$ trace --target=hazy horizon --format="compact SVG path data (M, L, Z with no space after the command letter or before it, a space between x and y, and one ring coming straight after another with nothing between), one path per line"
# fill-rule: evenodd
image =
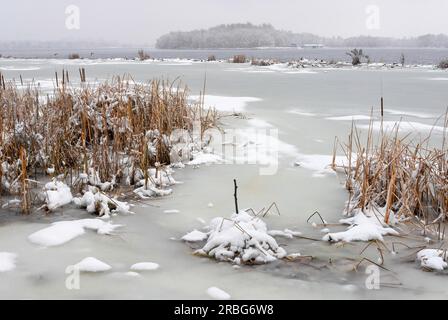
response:
M316 0L311 3L306 1L298 0L293 3L289 0L229 0L225 1L209 0L192 0L188 1L172 0L161 3L156 1L128 0L124 6L122 1L112 0L97 0L93 2L85 0L61 0L56 3L51 0L41 0L37 7L35 1L27 0L16 0L2 5L2 21L8 28L0 28L0 41L100 41L153 46L158 37L172 31L188 31L196 29L204 29L222 24L251 22L255 24L268 23L279 29L300 33L305 32L327 37L339 36L344 37L364 35L400 38L417 36L430 33L435 34L448 33L448 20L445 15L448 10L448 0L428 0L424 2L417 0L348 0L332 1ZM79 10L79 29L69 30L66 26L67 17L66 8L74 4Z

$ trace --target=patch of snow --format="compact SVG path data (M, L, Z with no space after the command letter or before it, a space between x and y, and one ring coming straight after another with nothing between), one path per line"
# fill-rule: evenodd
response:
M294 231L287 229L283 230L285 231L277 230L272 230L268 231L268 234L274 237L283 237L291 239L295 236L300 236L301 234L301 232Z
M202 232L197 230L194 230L183 236L181 239L188 242L200 242L205 240L208 238L208 234Z
M5 272L14 270L16 267L16 261L17 255L13 253L5 252L0 252L0 272Z
M111 266L93 257L87 257L75 265L75 267L79 269L80 272L103 272L111 270L112 268Z
M21 204L22 200L18 199L10 199L12 200L8 200L4 205L3 203L2 208L7 208L11 206L16 206Z
M141 263L137 263L131 266L130 269L134 271L151 271L159 269L159 264L151 262L139 262Z
M109 197L103 193L96 187L89 186L89 190L85 192L81 198L74 198L73 201L78 207L85 208L88 212L93 214L95 213L99 215L100 217L109 218L111 213L116 213L127 214L132 213L130 210L130 206L128 203L119 201L117 199L113 199Z
M206 165L222 163L222 158L218 155L210 153L205 153L201 151L192 154L193 158L193 160L189 161L188 164L189 165L193 166Z
M301 255L300 253L291 253L293 254L290 254L286 257L289 259L293 259L291 260L296 259L302 256Z
M402 110L392 109L386 108L388 109L384 110L385 112L390 114L392 115L396 115L409 116L419 118L428 119L435 118L435 116L427 113L420 112L406 111Z
M215 287L209 287L206 292L212 298L216 300L229 300L231 297L228 293L219 288Z
M0 70L7 71L34 71L42 69L39 67L34 67L28 66L30 67L20 66L2 66L1 68L0 66Z
M417 260L421 261L421 266L425 268L437 271L442 271L448 267L447 258L447 254L445 250L431 249L425 249L417 252Z
M338 242L341 241L346 242L361 241L368 242L366 241L376 240L383 241L383 236L388 235L398 235L398 232L391 228L383 225L380 221L382 217L377 217L375 212L372 209L364 214L361 210L357 209L353 217L340 220L341 224L351 225L347 231L335 233L329 233L323 237L324 241Z
M28 237L29 241L35 244L46 247L56 246L64 244L84 234L86 229L94 230L101 235L109 235L117 228L121 225L114 225L109 222L106 222L100 219L81 219L83 220L65 221L52 223L50 227L40 230L32 234Z
M288 113L297 115L301 116L310 117L314 117L318 115L315 113L310 112L302 110L303 109L291 109L293 110L289 110Z
M235 97L225 96L205 95L204 100L204 105L206 108L211 107L224 112L243 112L245 109L248 103L257 102L262 100L260 98L250 97ZM195 101L199 101L200 97L198 96L191 96L191 99Z
M333 155L305 154L299 154L295 163L295 166L301 167L314 172L313 177L323 177L328 174L333 174L335 171L331 167L333 160ZM340 168L348 165L348 160L346 156L336 156L335 161L336 168ZM352 158L352 161L355 161L355 153Z
M51 211L68 204L72 202L73 198L70 188L64 183L59 181L53 180L52 182L48 182L44 187L45 199L47 208Z
M448 81L448 77L435 77L431 78L426 79L428 80L433 81Z
M290 239L294 238L293 237L293 235L280 230L271 230L267 232L269 233L268 234L273 237L282 237Z
M123 274L130 277L140 277L141 275L139 273L131 271L127 272Z

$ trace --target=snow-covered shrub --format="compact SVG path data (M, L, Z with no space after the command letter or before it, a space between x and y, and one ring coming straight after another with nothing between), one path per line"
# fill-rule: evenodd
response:
M448 262L447 264L448 259L446 250L436 249L425 249L417 252L417 260L421 262L421 267L431 270L438 271L442 271L448 267Z
M68 204L72 202L73 198L70 188L64 183L60 181L54 180L45 184L44 189L44 194L45 198L46 208L51 211Z
M90 213L95 214L101 217L108 218L111 213L125 213L123 214L131 213L129 204L125 202L118 201L109 197L103 193L96 187L89 187L89 190L85 192L83 196L79 198L74 198L73 201L78 207L84 208Z
M340 223L350 226L347 231L335 233L328 233L323 238L324 241L337 242L342 241L342 242L365 241L378 240L382 241L384 235L398 235L398 232L380 222L382 218L374 211L380 209L365 210L365 213L360 209L353 209L354 216L349 218L340 220Z

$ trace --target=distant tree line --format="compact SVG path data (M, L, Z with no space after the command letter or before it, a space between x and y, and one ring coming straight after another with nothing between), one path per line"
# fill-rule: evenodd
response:
M185 32L171 32L160 37L156 43L156 47L162 49L193 49L216 48L244 48L267 47L276 47L301 46L305 44L321 44L330 47L437 47L448 47L448 36L443 34L437 35L430 34L417 37L399 39L386 37L379 37L363 36L346 38L338 37L323 37L308 33L294 33L289 31L277 30L272 25L268 24L255 25L250 23L234 24L221 25L207 29L196 30Z

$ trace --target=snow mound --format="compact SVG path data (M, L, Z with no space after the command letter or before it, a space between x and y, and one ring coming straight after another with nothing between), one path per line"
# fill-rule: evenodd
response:
M197 230L193 230L195 231L190 232L182 237L181 239L188 242L200 242L205 240L208 238L208 234L202 232Z
M301 234L300 232L294 231L287 229L283 230L285 231L279 230L272 230L268 231L268 234L273 237L282 237L286 238L291 239L295 236L300 236Z
M159 269L159 264L151 262L139 262L141 263L137 263L131 266L130 269L134 271L150 271Z
M145 199L153 197L160 197L169 195L172 193L172 189L166 189L167 186L171 186L178 183L176 181L172 176L172 170L157 170L154 168L150 168L152 169L148 169L148 178L146 182L144 178L137 183L138 188L134 190L134 193L138 195L140 198Z
M16 266L16 261L17 255L13 253L5 252L0 252L0 272L5 272L14 270Z
M230 220L221 217L215 218L211 221L208 230L212 230L207 234L199 234L195 231L193 235L205 235L207 241L203 248L197 251L196 254L209 256L221 261L226 261L238 264L264 264L286 257L286 251L278 245L276 241L269 233L266 225L260 218L255 217L242 210L239 214L233 214ZM183 237L194 238L191 232Z
M223 162L223 159L218 155L210 153L205 153L201 151L192 154L193 158L194 159L190 161L189 160L188 165L192 166L207 165L214 164L218 164Z
M148 183L146 187L143 181L143 186L134 190L134 193L138 195L139 197L143 199L147 199L153 197L160 197L169 195L172 193L172 189L162 189L158 188L149 182Z
M215 287L211 287L207 289L207 293L212 299L219 300L229 300L231 297L228 293L219 288Z
M345 224L350 226L347 231L335 233L329 233L322 238L325 241L337 242L341 241L345 242L378 240L382 241L384 235L398 235L398 232L391 228L383 226L381 222L381 217L377 217L375 213L371 210L364 214L361 210L357 209L354 216L350 218L340 220L340 223Z
M87 257L75 265L75 267L79 269L79 271L84 272L103 272L111 270L112 268L111 266L93 257Z
M333 155L305 154L299 154L295 163L295 166L303 168L314 172L312 177L324 177L329 174L333 174L336 172L332 169ZM342 168L348 166L348 162L347 157L343 156L336 156L335 160L335 164L336 168ZM352 158L353 164L356 160L356 156L352 154Z
M109 235L117 228L121 225L114 225L99 219L83 219L81 220L68 221L54 222L51 226L31 234L28 238L30 242L46 247L57 246L64 244L84 234L86 229L94 230L100 235Z
M88 191L86 191L82 197L78 198L74 198L73 201L77 206L81 208L85 208L88 212L92 214L96 214L101 217L109 218L111 213L120 213L125 214L132 213L130 210L130 206L128 203L119 201L117 199L113 199L109 197L103 193L96 187L90 186Z
M205 95L205 97L195 96L190 97L192 101L198 101L199 103L200 98L203 98L205 107L207 108L211 107L217 110L225 112L243 112L246 108L248 103L261 101L261 98L251 97L239 97L225 96Z
M445 250L430 249L425 249L417 252L417 260L421 261L421 266L424 268L433 270L438 271L442 271L448 267L447 259L447 255Z
M44 186L45 200L48 210L52 211L58 208L71 203L73 198L70 188L65 183L58 181L54 180L51 182L49 182Z

